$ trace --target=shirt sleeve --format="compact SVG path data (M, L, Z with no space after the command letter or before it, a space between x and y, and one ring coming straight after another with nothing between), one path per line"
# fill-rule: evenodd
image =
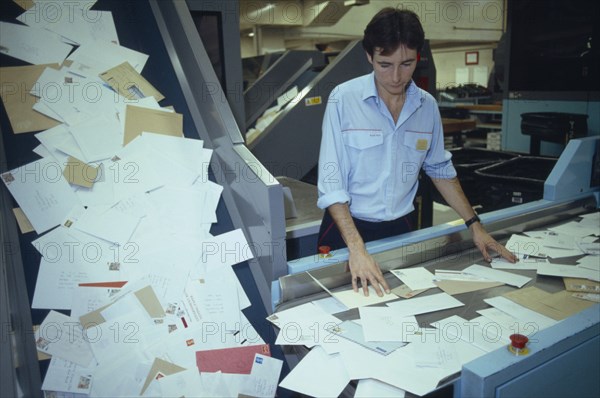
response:
M327 103L322 126L322 135L318 167L318 195L317 206L323 210L335 203L350 203L350 196L348 192L348 173L347 160L341 132L340 100L334 93L338 90L333 90Z
M434 123L432 142L423 164L423 169L429 177L437 179L450 179L458 176L451 160L452 155L444 147L444 137L441 117L438 106L432 96L427 99L427 106L431 108L431 113Z

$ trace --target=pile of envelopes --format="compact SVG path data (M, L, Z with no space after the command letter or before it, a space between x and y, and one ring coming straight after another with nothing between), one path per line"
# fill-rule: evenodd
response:
M300 362L281 382L279 386L304 394L315 396L338 396L351 380L358 380L355 397L404 396L406 391L420 396L430 392L461 370L462 365L486 353L510 345L510 334L519 333L530 336L600 301L600 212L585 214L581 219L540 231L533 231L511 237L506 246L520 257L515 265L496 257L489 265L473 264L461 270L445 270L441 264L434 274L424 267L403 268L390 271L403 283L390 294L378 298L371 286L368 297L350 290L333 291L326 288L313 273L309 272L314 281L330 294L328 298L310 302L275 313L267 318L280 330L275 344L304 346L311 349ZM415 316L465 306L455 295L502 285L515 287L506 294L483 300L488 307L477 311L480 316L468 320L454 314L428 325L420 324ZM552 294L535 286L526 286L536 274L564 277L565 289ZM341 321L335 315L357 307L359 319ZM421 294L430 289L439 289Z
M0 22L0 44L2 52L34 65L2 68L2 98L15 134L36 131L38 160L3 173L0 177L20 207L14 211L23 232L30 230L40 235L32 243L42 256L31 308L51 311L34 332L39 354L52 356L41 389L56 396L197 396L274 396L283 362L271 357L271 351L241 311L252 305L231 266L254 257L241 229L212 237L210 227L218 221L216 210L223 188L209 179L209 167L212 153L200 140L183 138L183 115L158 104L165 97L141 75L149 56L119 45L111 11L89 10L95 2L40 1L18 18L23 24ZM61 12L53 18L35 18L57 9ZM62 21L60 15L72 17Z

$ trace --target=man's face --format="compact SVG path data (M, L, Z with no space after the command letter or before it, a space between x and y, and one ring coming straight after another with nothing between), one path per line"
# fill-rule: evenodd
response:
M417 65L417 53L416 49L410 49L401 44L396 51L391 54L385 55L381 55L381 48L375 48L373 56L367 55L369 61L373 66L377 87L380 95L399 95L403 93L406 86L410 81Z

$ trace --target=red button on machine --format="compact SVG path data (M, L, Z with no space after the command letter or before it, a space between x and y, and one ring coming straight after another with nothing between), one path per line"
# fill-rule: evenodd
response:
M513 334L509 336L511 343L508 347L509 351L516 355L525 355L529 353L529 349L526 346L528 342L528 338L526 336L519 334Z
M323 245L318 247L319 255L321 257L329 257L331 256L330 252L331 248L328 246Z

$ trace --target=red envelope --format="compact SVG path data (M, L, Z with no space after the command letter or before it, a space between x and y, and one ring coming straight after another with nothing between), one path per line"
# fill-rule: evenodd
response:
M117 281L115 282L101 282L83 283L79 283L79 286L86 287L95 287L116 288L121 288L128 282L126 281Z
M196 356L197 366L200 372L218 372L240 374L250 374L254 359L256 353L267 356L271 356L269 344L262 344L264 345L244 346L231 348L197 351Z

